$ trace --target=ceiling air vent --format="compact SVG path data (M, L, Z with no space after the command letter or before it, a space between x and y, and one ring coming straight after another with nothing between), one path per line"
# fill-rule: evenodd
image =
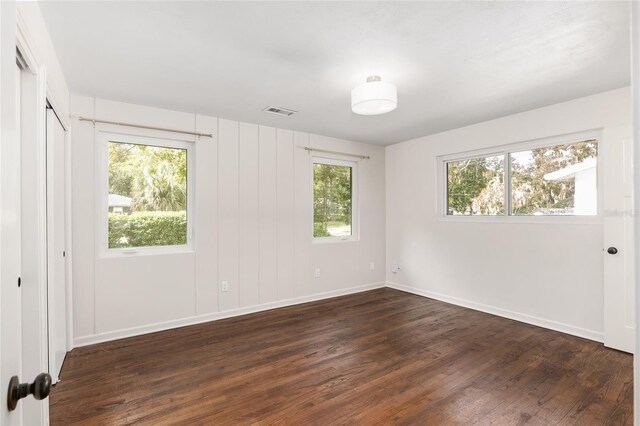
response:
M265 112L283 116L290 116L296 113L297 111L284 108L282 108L271 106L267 106L263 111Z

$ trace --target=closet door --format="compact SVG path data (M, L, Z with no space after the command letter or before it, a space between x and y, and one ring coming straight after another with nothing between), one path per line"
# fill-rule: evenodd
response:
M47 109L47 196L48 254L48 317L49 339L49 370L53 383L57 382L66 353L67 340L66 305L65 218L65 132L53 110Z

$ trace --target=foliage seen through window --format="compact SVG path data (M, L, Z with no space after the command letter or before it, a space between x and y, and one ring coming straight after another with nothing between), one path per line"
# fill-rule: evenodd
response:
M109 167L108 248L183 245L187 244L187 151L183 149L133 144L110 141L108 145Z
M313 163L314 215L314 237L343 237L352 235L352 195L353 167L319 163Z
M587 140L579 142L570 143L461 160L446 161L447 205L447 215L505 215L506 210L509 215L597 215L597 140ZM511 198L505 197L505 182L507 178L510 183L509 192Z

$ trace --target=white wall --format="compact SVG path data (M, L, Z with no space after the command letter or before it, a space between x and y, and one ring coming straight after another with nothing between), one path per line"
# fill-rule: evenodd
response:
M630 89L624 88L393 145L386 147L387 244L387 280L390 285L435 298L602 341L603 325L603 223L581 224L504 223L456 222L438 220L436 205L437 194L436 175L437 156L600 128L604 130L602 144L606 144L608 131L618 126L628 126L631 122ZM401 270L394 273L391 268L397 260Z
M46 68L46 79L47 83L46 96L65 128L68 124L69 108L69 90L45 23L40 11L40 5L36 2L18 2L16 6L17 36L17 46L27 63L34 67L33 72L41 72L40 67Z
M380 286L385 282L385 242L384 147L227 120L79 96L71 96L72 160L74 324L75 344L80 345L262 309ZM77 116L203 132L215 134L213 139L203 138L195 142L195 228L196 250L191 253L120 258L100 258L95 236L97 175L95 131L91 123L78 121ZM372 159L359 162L360 241L313 245L311 237L311 175L309 155L303 146L369 155ZM229 292L218 291L221 280L229 281ZM149 134L129 128L120 128L126 133ZM314 278L314 268L321 268L321 278ZM370 262L375 262L375 270L370 270Z

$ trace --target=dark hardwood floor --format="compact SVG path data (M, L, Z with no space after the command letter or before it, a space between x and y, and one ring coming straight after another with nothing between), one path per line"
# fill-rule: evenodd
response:
M51 391L51 425L86 424L293 424L298 425L371 424L477 424L481 425L632 424L632 356L605 348L602 344L390 289L378 290L75 349L67 357L59 384Z

